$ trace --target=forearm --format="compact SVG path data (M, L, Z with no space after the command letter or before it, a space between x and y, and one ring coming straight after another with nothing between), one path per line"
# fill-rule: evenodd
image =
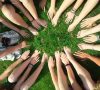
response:
M9 82L10 82L11 79L13 81L11 82L16 82L19 77L23 72L29 64L31 60L32 59L29 59L27 60L20 65L20 66L13 70L13 71L8 78Z
M100 19L100 14L99 14L95 16L92 18L96 21Z
M51 76L53 82L56 90L60 90L56 88L59 88L58 83L57 77L55 73L54 74L54 70L51 70L49 69Z
M16 85L15 84L14 90L19 90L20 87L24 81L25 81L29 74L32 69L32 66L29 66L22 77L21 78Z
M99 66L100 66L100 58L98 58L94 56L88 55L90 56L86 57L95 63Z
M81 5L82 4L84 0L77 0L72 10L76 11Z
M24 84L22 84L21 89L21 90L25 90L23 89L27 90L34 84L40 73L43 68L44 64L41 63L39 66L32 75L28 78Z
M8 67L0 76L0 80L4 80L15 67L23 61L21 58L19 59Z
M68 72L68 77L70 81L71 85L75 82L73 81L76 81L75 77L70 65L68 66L66 66L67 74Z
M56 0L51 0L51 7L55 8L55 6Z

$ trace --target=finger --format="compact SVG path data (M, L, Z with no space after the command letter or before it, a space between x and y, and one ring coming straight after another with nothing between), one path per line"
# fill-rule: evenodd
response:
M43 8L44 12L46 11L45 7Z
M47 15L49 20L50 20L49 13L48 11Z

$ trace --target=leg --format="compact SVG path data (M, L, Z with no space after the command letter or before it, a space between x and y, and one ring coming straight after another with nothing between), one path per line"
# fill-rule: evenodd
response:
M94 33L100 32L100 24L92 28L84 30L79 31L77 35L77 38L81 38Z
M0 76L0 81L4 80L14 68L25 60L26 60L30 52L31 51L28 51L24 52L20 58L8 67Z
M42 20L39 18L34 4L33 0L19 0L21 3L22 1L22 3L25 7L30 13L38 23L39 24L45 27L47 27L47 25L46 21Z
M25 41L24 41L19 44L18 45L9 47L5 50L1 52L0 53L0 58L9 54L10 53L11 53L20 49L27 47L27 46Z
M66 54L68 59L72 64L77 72L79 76L82 80L85 88L87 89L85 90L93 90L95 85L94 81L92 79L88 71L74 60L74 59L69 48L68 47L64 47L64 50Z
M20 65L20 66L13 70L13 71L8 78L8 81L11 83L13 83L17 81L20 76L29 64L30 63L32 58L36 57L40 52L39 52L36 50L31 57Z
M78 47L82 50L87 50L88 49L93 50L100 51L100 44L96 45L90 44L80 43L82 44L78 44Z
M53 25L56 26L59 18L61 15L66 9L67 8L75 1L73 0L64 0L58 11L57 10L56 14L53 19L52 22Z
M75 28L84 17L91 12L94 7L96 6L99 1L100 0L88 0L83 8L81 12L77 18L77 20L76 18L70 26L69 25L68 32L69 32L73 31Z
M82 89L78 83L77 82L75 78L74 72L73 71L68 60L66 55L63 53L61 53L61 59L65 66L66 66L67 74L68 72L68 77L72 86L73 90L82 90Z
M32 75L24 82L20 88L20 90L28 90L35 82L43 68L44 65L47 59L47 55L45 54L44 53L42 58L41 63Z
M21 2L18 1L20 0L11 0L12 4L13 4L19 9L23 12L23 13L29 20L35 28L39 29L40 27L34 19L33 21L33 18L30 14L24 7L21 3Z
M66 77L62 69L61 64L60 54L58 50L57 52L55 52L56 63L57 69L58 81L59 89L62 90L69 90L67 80L66 82Z
M54 63L56 62L54 62L52 57L49 57L48 65L51 76L52 80L56 90L61 90L59 88L58 81L57 77L54 71L54 68L55 64Z
M15 12L15 10L11 5L7 4L8 5L3 5L1 11L2 9L3 14L12 22L17 25L24 27L27 29L28 29L34 34L32 35L37 35L38 33L35 29L31 27L24 21L20 15Z
M7 20L3 19L5 18L0 17L0 22L11 29L14 30L24 37L30 37L29 34L22 30L21 30L15 26Z
M15 86L13 90L19 90L21 85L22 85L22 84L27 78L31 71L33 67L39 60L38 61L39 57L40 56L37 56L33 59L32 59L27 69L24 74L19 80Z

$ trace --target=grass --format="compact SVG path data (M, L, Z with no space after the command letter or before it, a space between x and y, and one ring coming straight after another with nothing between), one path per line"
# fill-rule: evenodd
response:
M51 23L48 19L46 14L48 9L49 9L50 4L50 0L48 0L46 7L46 12L42 12L38 7L37 8L39 16L44 19L47 20L48 24L48 27L46 29L42 28L39 31L39 35L33 38L29 39L27 39L27 42L32 46L29 48L31 51L32 52L36 49L40 50L42 53L45 52L50 56L54 56L54 52L57 50L62 51L63 47L63 46L67 46L71 48L73 53L76 51L80 50L79 49L77 46L77 44L83 42L82 39L77 39L76 36L77 33L80 29L80 23L72 33L68 33L67 30L67 29L69 25L66 25L64 21L65 19L66 12L70 10L71 8L70 6L63 14L60 18L57 26L55 27L53 27ZM48 69L47 63L46 63L37 81L30 89L31 90L54 90L54 88L51 78L50 73ZM82 65L89 71L91 75L94 80L98 80L100 75L100 68L98 67L93 63L89 61L86 61L82 62L78 62ZM0 73L1 73L13 62L7 61L3 61L5 62L0 61ZM97 5L95 9L86 17L94 16L99 13L100 13L100 5ZM96 56L100 56L100 52L96 51L88 50L84 51L87 52L91 54ZM57 4L56 6L58 9L61 4L63 0L57 0ZM82 5L77 12L77 16L79 14L83 6L84 5ZM2 27L0 31L8 30L8 28L6 27ZM37 5L35 6L38 6L38 3L34 3ZM8 81L7 80L7 79L3 81L4 82ZM28 22L26 18L24 19ZM36 67L38 66L37 64ZM22 13L21 15L23 15Z

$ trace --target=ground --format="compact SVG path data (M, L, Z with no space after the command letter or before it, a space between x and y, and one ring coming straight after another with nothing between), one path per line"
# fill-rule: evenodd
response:
M63 46L67 46L71 48L73 53L76 51L80 50L79 49L77 46L77 44L83 42L82 39L77 39L76 36L77 33L80 29L80 23L72 33L68 33L67 30L67 29L69 25L66 25L64 21L65 20L65 16L66 12L70 10L71 8L71 7L66 10L60 18L57 26L55 27L54 28L49 20L48 21L47 15L46 15L50 5L50 0L48 0L46 7L46 12L44 12L37 7L38 13L40 17L46 20L47 20L48 24L48 27L46 29L42 28L39 31L39 35L30 39L27 39L27 41L30 45L31 47L29 48L31 51L32 52L36 49L40 50L42 53L45 52L49 55L54 56L54 52L57 50L61 51L63 47ZM37 81L30 89L31 90L54 90L54 88L51 78L50 73L48 69L47 63L46 63ZM83 62L78 62L82 65L89 71L92 76L92 77L94 80L98 80L100 75L100 68L98 67L93 63L89 61L85 61ZM13 62L7 61L1 62L0 60L0 74ZM100 13L100 5L97 5L93 10L87 17L94 16L99 13ZM87 52L91 54L96 56L100 56L100 52L96 51L87 50L84 52ZM57 6L56 4L57 10L61 4L63 0L57 0ZM0 29L0 31L9 30L8 28L4 27ZM83 4L79 9L76 14L77 15L79 14L83 6ZM35 5L38 6L38 4L36 1ZM24 18L27 22L28 22L26 18ZM2 81L4 82L8 81L6 80ZM19 14L23 15L22 13ZM36 68L38 66L37 64Z

